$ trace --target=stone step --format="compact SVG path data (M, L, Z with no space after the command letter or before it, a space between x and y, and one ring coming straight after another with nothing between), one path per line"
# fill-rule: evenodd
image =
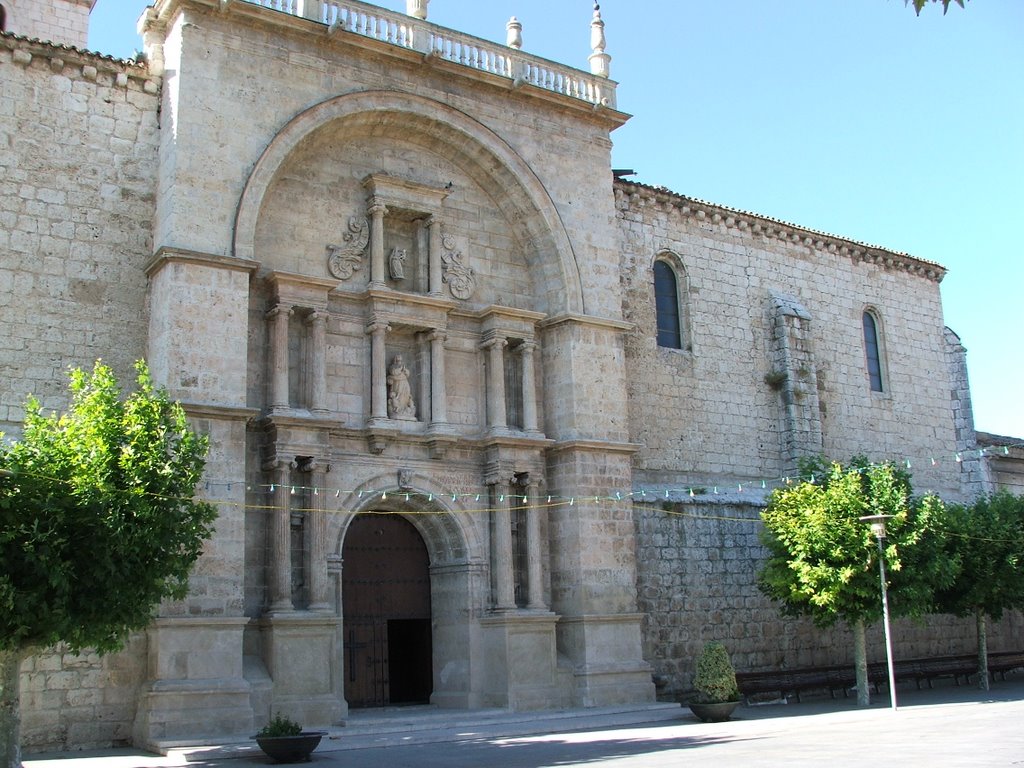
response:
M679 718L685 713L677 703L649 704L545 711L513 712L501 709L469 710L441 709L429 706L392 708L357 711L342 725L324 728L325 735L317 751L321 752L491 738L503 738L583 730L615 728ZM220 758L251 756L261 754L254 740L235 736L216 741L163 743L157 745L159 753L190 762Z

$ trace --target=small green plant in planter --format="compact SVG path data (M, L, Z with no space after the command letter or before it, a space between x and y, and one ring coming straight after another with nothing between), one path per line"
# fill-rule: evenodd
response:
M740 697L734 669L727 650L723 644L715 640L706 644L697 660L693 684L697 695L688 703L695 716L706 722L718 722L728 720L740 702Z
M318 745L324 733L320 731L303 731L300 724L278 713L254 737L262 750L276 762L283 763L305 762L311 760L310 755Z
M274 717L267 725L262 728L256 737L271 737L294 736L298 735L302 732L302 728L300 724L278 713Z

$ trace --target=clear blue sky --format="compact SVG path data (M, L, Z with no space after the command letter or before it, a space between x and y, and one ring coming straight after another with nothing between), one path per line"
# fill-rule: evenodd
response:
M943 265L950 270L942 284L946 324L959 334L967 348L977 429L1024 438L1024 344L1020 319L1024 305L1024 255L1019 230L1024 221L1024 2L1020 0L968 0L967 9L927 7L919 18L899 0L605 0L602 7L620 109L635 116L614 134L613 166L638 170L637 181L911 254ZM487 39L505 41L505 22L515 14L524 25L524 51L587 70L592 3L581 0L432 0L429 20ZM145 0L97 0L89 46L102 53L126 57L142 45L134 30ZM391 10L404 10L404 0L376 3Z

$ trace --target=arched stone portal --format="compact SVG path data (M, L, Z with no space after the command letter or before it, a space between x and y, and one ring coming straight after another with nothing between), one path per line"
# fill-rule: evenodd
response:
M462 708L482 706L473 682L475 669L471 617L485 609L479 602L487 592L487 567L481 559L482 545L478 522L439 507L434 494L393 490L363 505L359 512L335 517L332 538L341 557L340 579L341 649L343 656L345 698L351 708L429 702L440 706Z

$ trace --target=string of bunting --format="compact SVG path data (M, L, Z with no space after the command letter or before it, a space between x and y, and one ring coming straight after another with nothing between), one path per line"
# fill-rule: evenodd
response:
M667 500L671 501L686 497L691 498L749 493L762 496L773 489L805 481L815 482L815 475L809 474L756 479L709 486L694 484L671 488L642 488L638 490L617 490L606 495L573 495L561 493L537 493L541 506L549 506L627 502L652 503ZM434 493L393 488L371 489L349 489L291 484L283 485L292 496L310 493L314 496L324 494L337 498L355 495L358 500L378 497L383 501L393 498L432 502L436 499L450 500L452 504L469 499L478 505L483 499L485 504L488 494L476 491L464 492ZM1024 442L1003 446L994 446L957 453L947 457L930 457L924 462L933 467L944 461L962 462L969 458L981 458L1008 454L1011 448L1024 448ZM280 488L275 482L245 485L248 492L274 493ZM210 480L204 486L208 492L224 487L229 493L240 482ZM528 494L511 492L508 496L511 509L517 509L516 504L529 505ZM922 461L905 458L897 463L909 470ZM460 510L468 512L489 512L494 508L484 506ZM499 494L498 501L505 510L506 494ZM880 466L879 462L867 466Z
M501 510L544 509L581 504L654 503L661 501L677 501L682 497L694 498L709 495L756 493L760 496L773 489L807 480L815 482L814 475L792 475L737 483L733 485L715 485L710 488L697 485L667 488L616 491L607 495L573 495L538 493L532 505L529 493L498 494L497 501L500 507L490 506L490 494L478 492L451 492L443 494L392 488L374 490L292 485L279 486L274 483L248 484L237 481L204 480L204 488L208 493L222 487L229 493L236 487L244 486L247 492L275 493L279 488L287 488L289 496L322 495L337 497L355 495L357 500L378 498L383 502L396 498L406 501L450 501L453 505L472 498L471 507L461 503L458 513L485 514ZM1003 446L992 446L967 452L958 452L948 459L960 463L974 455L980 458L996 455L1008 455L1011 448L1024 447L1024 441ZM748 522L758 522L760 517L750 517L698 514L686 509L663 509L665 513L703 519ZM212 498L210 502L220 506L233 506L255 511L270 511L285 508L274 504L255 504ZM403 510L403 514L436 514L449 511L438 508ZM290 503L287 508L295 512L312 511L317 508ZM899 462L909 470L916 462L906 457ZM934 467L944 459L931 457L927 461ZM56 482L67 482L57 478L42 478Z

